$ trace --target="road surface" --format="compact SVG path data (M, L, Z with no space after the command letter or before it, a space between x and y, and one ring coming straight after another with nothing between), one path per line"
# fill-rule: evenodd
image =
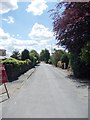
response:
M77 84L67 77L67 72L59 68L55 68L54 66L43 63L41 63L36 69L34 73L26 80L24 84L20 90L18 94L10 99L6 102L3 103L2 108L2 117L5 118L88 118L88 89L86 88L76 87Z

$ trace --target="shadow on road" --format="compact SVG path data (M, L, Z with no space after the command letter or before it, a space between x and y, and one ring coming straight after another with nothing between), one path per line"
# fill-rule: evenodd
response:
M83 88L88 86L89 89L90 87L90 83L88 79L79 79L77 78L72 74L68 75L65 77L68 78L73 82L75 82L79 84L76 86L77 88L82 87Z

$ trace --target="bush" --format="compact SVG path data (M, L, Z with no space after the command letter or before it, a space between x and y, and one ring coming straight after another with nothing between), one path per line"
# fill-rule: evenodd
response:
M80 56L81 60L85 62L85 64L90 66L90 42L89 42L84 46L85 47L81 49L81 51Z
M49 64L52 64L52 62L50 58L48 61Z
M61 62L66 64L66 69L67 69L69 62L69 58L67 54L65 53L64 53L61 58Z
M61 61L58 61L57 63L57 67L61 67L60 68L62 67Z
M64 51L60 50L54 50L54 52L51 57L52 61L52 65L53 64L57 67L58 60L59 61L61 61L61 58L64 53Z
M71 58L70 61L73 72L75 76L75 77L80 78L90 78L89 72L90 70L86 64L84 64L86 63L81 60L79 55L75 54L71 54Z
M6 71L8 78L9 81L13 81L13 80L17 79L18 75L19 76L28 70L32 67L32 64L30 60L28 59L24 61L20 60L17 60L13 58L9 58L11 59L8 59L1 62L5 65Z
M59 67L63 69L64 69L64 63L63 63L60 61L57 62L57 67Z

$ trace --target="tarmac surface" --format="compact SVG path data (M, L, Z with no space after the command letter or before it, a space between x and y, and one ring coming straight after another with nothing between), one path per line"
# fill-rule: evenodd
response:
M60 69L48 64L42 63L40 65L35 68L34 68L26 73L24 75L20 76L18 80L7 84L7 88L8 88L10 95L11 98L2 103L2 118L88 118L88 87L82 83L78 83L75 79L71 78L68 76L68 72L65 70Z

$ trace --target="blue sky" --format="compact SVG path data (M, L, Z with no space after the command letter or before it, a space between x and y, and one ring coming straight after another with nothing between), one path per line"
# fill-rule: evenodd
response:
M0 3L0 5L2 8L0 7L0 16L1 20L0 29L0 49L6 49L7 51L7 55L11 55L13 50L18 49L20 52L25 49L31 50L34 49L38 51L36 52L40 53L41 50L46 48L49 50L51 50L51 45L53 49L58 47L55 45L56 41L53 35L53 31L52 30L53 28L52 23L52 19L48 16L50 16L50 13L48 13L48 10L55 8L56 2L57 1L53 2L55 1L52 2L44 0L33 0L29 2L18 2L18 0L8 0L8 2L4 2Z

